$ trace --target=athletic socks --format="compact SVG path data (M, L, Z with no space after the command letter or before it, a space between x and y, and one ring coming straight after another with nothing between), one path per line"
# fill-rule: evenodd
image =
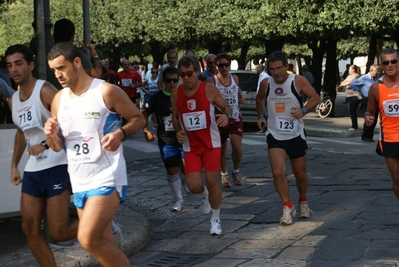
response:
M167 179L170 187L173 193L173 194L177 200L183 200L181 192L181 185L180 176L178 172L177 174L173 175L167 175Z

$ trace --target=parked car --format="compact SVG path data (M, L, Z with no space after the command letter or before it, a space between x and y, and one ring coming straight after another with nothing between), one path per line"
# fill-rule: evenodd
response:
M244 123L255 123L258 121L258 117L256 109L256 91L258 84L259 75L255 71L237 70L231 70L230 73L239 77L239 86L243 93L245 100L245 104L240 104L240 109L242 117Z

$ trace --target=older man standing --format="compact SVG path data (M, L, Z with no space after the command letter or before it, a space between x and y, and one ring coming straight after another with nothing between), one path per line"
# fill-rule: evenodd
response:
M357 91L361 93L362 97L361 103L364 114L367 109L368 99L369 92L371 85L377 81L378 77L379 68L375 65L370 65L370 71L366 74L362 76L350 83L350 87L353 91ZM374 134L374 131L377 121L376 119L369 127L365 123L363 126L363 132L361 138L362 141L367 142L374 142L373 138ZM375 111L375 117L378 117L378 107Z

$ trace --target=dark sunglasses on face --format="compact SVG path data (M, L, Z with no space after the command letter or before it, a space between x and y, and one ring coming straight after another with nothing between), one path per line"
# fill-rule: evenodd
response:
M230 63L221 63L216 66L219 68L221 68L226 67L226 68L230 66Z
M381 63L386 66L389 65L390 62L393 66L394 65L399 61L396 59L388 61L382 61Z
M176 83L180 80L176 79L165 79L166 84L167 83L172 83L170 82Z
M157 71L153 71L150 73L154 74L155 73L159 73Z
M181 78L185 78L186 75L188 78L189 78L193 76L194 72L195 71L191 71L183 72L181 70L179 74Z
M214 61L207 61L207 63L208 65L215 64L217 63Z

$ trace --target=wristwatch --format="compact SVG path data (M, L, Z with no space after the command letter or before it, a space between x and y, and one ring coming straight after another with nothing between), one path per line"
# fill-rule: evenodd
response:
M46 142L46 140L43 140L41 143L41 145L45 147L46 150L50 148L49 147Z

